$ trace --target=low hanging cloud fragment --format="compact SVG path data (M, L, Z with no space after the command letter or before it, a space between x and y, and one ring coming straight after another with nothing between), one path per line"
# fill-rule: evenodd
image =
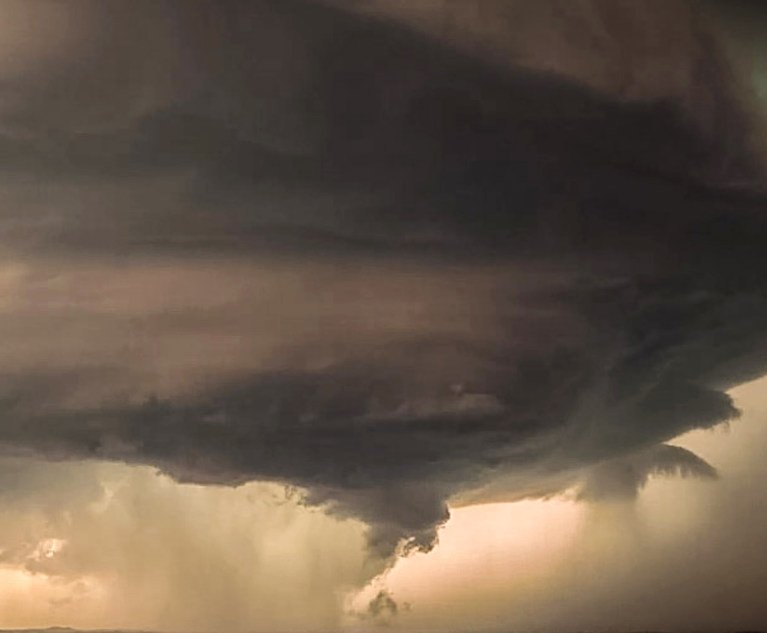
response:
M718 475L714 467L690 451L681 447L666 444L662 444L653 448L634 455L609 461L592 468L579 490L578 499L591 501L633 499L653 475L669 476L674 475L707 479L716 479Z
M506 24L487 51L472 46L501 5L464 33L440 31L406 13L362 16L348 6L288 0L281 3L151 3L5 4L6 17L26 23L28 13L70 11L77 18L59 38L18 40L17 66L0 66L2 93L14 96L2 110L0 220L3 260L0 323L8 338L0 355L0 442L5 453L63 459L103 459L153 465L181 481L234 485L253 480L277 481L306 488L306 502L370 523L370 550L384 558L397 551L432 547L451 498L484 490L514 498L551 494L586 480L584 498L632 495L650 474L713 475L703 461L664 442L690 429L711 427L738 416L725 390L767 369L767 227L762 173L752 127L726 59L705 46L694 6L675 2L673 12L648 3L644 23L623 6L633 47L614 69L622 38L610 36L606 59L587 47L588 29L613 33L605 3L584 3L574 19L560 2L545 3L551 13L527 17L544 31L549 18L584 30L566 44L568 63L543 59L537 45ZM638 53L656 25L685 35L687 45L663 53L685 73L654 83L643 75L658 62Z
M398 612L398 605L388 592L382 589L368 604L367 612L371 617L376 618L395 617Z

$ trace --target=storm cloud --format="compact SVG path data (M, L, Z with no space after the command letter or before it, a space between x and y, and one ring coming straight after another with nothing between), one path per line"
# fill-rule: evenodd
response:
M643 3L641 12L617 2L536 3L520 23L508 12L521 3L463 2L477 10L455 18L455 3L416 3L403 7L284 0L275 2L137 2L5 3L1 10L20 36L6 45L16 52L0 65L1 120L0 237L0 322L6 339L0 354L0 440L5 454L122 461L154 466L183 482L235 485L261 479L301 486L308 502L369 523L371 549L379 554L432 547L450 499L545 496L583 482L585 498L631 494L654 472L711 476L714 470L689 452L664 444L684 431L711 427L738 416L726 390L767 370L766 226L759 128L744 85L717 43L713 20L688 3ZM663 64L645 53L660 32L679 34L679 44L662 49ZM559 54L547 58L535 32L556 33Z

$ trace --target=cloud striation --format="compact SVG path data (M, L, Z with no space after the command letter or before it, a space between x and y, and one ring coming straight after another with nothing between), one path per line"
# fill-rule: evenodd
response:
M758 139L735 74L696 7L682 2L632 4L543 2L516 22L513 2L462 3L477 9L461 22L450 3L416 3L407 8L363 11L352 2L7 2L0 11L19 34L33 20L45 27L7 44L15 54L0 64L0 153L1 311L5 350L0 353L0 443L4 454L121 461L154 466L182 481L234 485L260 479L306 488L306 502L369 523L371 551L379 555L431 547L455 495L508 499L552 494L581 482L585 499L631 495L654 472L713 476L712 468L687 451L664 444L681 433L734 419L738 413L724 390L767 369L767 225ZM560 53L548 58L536 33L556 33ZM678 46L654 47L658 30L680 35Z

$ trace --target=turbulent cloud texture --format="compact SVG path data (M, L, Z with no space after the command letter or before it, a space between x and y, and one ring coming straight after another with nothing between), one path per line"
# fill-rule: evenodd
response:
M759 140L744 86L717 45L713 20L688 3L554 2L370 3L338 2L10 2L0 8L11 37L0 65L0 155L5 167L0 178L0 321L6 339L0 354L0 440L5 454L122 461L154 466L184 482L228 484L267 479L306 488L306 501L369 523L371 550L386 558L399 547L429 549L452 496L507 498L547 495L584 480L584 496L629 495L654 471L712 475L708 464L664 442L690 429L711 427L738 415L724 389L764 372L767 361L767 234ZM552 50L538 32L560 43Z

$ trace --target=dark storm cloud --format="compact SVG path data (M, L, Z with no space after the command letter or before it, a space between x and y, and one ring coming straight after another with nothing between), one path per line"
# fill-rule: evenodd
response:
M541 247L528 234L545 230L550 240L610 240L627 234L600 221L619 204L628 216L632 198L644 215L654 198L675 196L694 206L690 185L749 177L742 127L744 121L720 93L719 59L695 60L715 77L698 82L717 97L717 122L730 134L713 137L714 129L695 135L697 121L660 100L623 105L563 78L518 67L503 70L411 33L305 3L281 6L199 3L192 10L173 3L108 3L72 3L74 14L86 13L93 28L106 27L112 38L85 46L86 69L71 63L56 71L66 77L68 89L56 91L57 100L28 125L9 115L11 133L0 144L7 166L39 177L43 191L27 226L12 214L11 236L46 249L64 246L110 249L168 246L239 248L293 248L424 249L455 243L462 254L499 250L504 253ZM162 92L165 97L113 120L115 92L104 78L124 75L125 90L140 94ZM96 178L113 189L98 205L73 211L61 209L68 195L76 200L81 192L63 183ZM170 173L186 182L176 206L156 197L157 176ZM97 115L82 121L57 117L64 109L102 108L110 114L100 125ZM26 107L40 84L53 90L38 74L15 90ZM64 215L52 236L41 235L34 214ZM147 21L164 36L171 30L183 55L150 31L139 43L134 36ZM148 58L175 82L147 70ZM585 203L593 208L586 219L576 209ZM287 117L291 124L276 125L270 115ZM285 139L300 134L296 148ZM704 97L698 108L714 107ZM87 71L94 76L88 83L80 76ZM513 200L514 218L506 211ZM604 185L615 180L615 192Z
M66 5L84 26L61 44L64 63L41 42L26 45L30 65L6 80L17 106L4 110L2 247L12 266L1 320L22 344L9 341L2 368L0 440L9 452L35 451L53 458L103 458L156 465L183 481L234 484L260 478L305 486L308 501L370 522L373 550L387 556L404 536L408 547L429 548L446 516L450 496L501 482L508 497L548 494L573 484L598 464L583 493L587 498L631 494L652 473L712 474L707 464L664 442L689 429L713 426L738 414L724 389L763 372L767 363L766 223L760 171L724 60L713 53L673 52L691 71L686 101L676 92L621 94L578 73L497 62L466 50L460 39L420 34L406 26L311 2L272 3L73 3ZM628 57L625 72L648 73L648 59Z

